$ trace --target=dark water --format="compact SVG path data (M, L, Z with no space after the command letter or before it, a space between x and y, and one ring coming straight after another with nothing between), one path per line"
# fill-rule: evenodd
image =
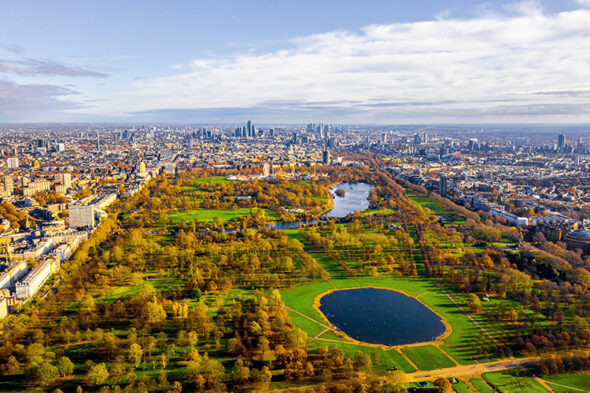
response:
M326 217L331 217L342 218L356 210L361 211L369 207L368 197L370 192L375 186L365 183L342 183L329 190L332 194L334 202L334 207L326 213ZM342 189L346 192L343 197L339 197L334 194L337 189Z
M430 341L444 333L446 329L439 316L423 305L416 299L392 290L369 288L357 288L332 292L320 298L320 309L334 327L355 339L362 342L391 346Z

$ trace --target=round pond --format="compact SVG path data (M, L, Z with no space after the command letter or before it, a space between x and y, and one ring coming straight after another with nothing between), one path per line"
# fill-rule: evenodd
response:
M361 342L391 346L432 341L443 334L446 328L439 316L416 299L394 290L371 288L356 288L333 291L321 297L319 309L336 329L341 331L350 337Z

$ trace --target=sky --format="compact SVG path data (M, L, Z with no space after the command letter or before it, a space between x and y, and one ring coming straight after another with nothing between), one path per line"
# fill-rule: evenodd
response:
M338 124L395 124L590 123L590 0L521 1L413 0L366 0L182 1L122 0L80 1L42 0L0 1L0 122L154 122L165 123L228 124L251 119L255 122L293 124L320 121Z

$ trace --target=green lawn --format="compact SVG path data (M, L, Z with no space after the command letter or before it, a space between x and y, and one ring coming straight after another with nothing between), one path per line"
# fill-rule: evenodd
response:
M590 390L590 371L582 371L584 372L569 373L565 373L552 375L542 378L549 382L553 382L574 388ZM559 393L573 392L575 390L549 384Z
M227 180L225 176L213 176L211 177L207 177L193 178L192 180L193 184L212 183L227 183L231 180Z
M470 381L474 386L481 393L494 393L493 389L488 385L487 386L486 382L481 379L477 378L471 378Z
M402 348L402 352L421 370L426 371L443 368L454 367L455 365L446 355L433 345L426 345L414 347Z
M532 378L524 375L523 370L506 370L504 371L492 372L483 374L484 379L491 385L499 390L503 393L519 393L523 392L530 393L548 393L548 391Z
M268 209L250 208L240 208L235 210L219 209L203 209L189 210L181 212L176 212L168 214L168 219L172 224L176 225L180 224L183 220L188 223L195 220L203 222L212 222L216 216L220 218L222 223L225 223L233 219L244 216L247 216L260 210L264 211L267 217L271 220L278 220L279 218L276 213Z
M455 392L460 393L473 393L471 389L461 380L458 380L458 383L454 384L452 384L452 386Z

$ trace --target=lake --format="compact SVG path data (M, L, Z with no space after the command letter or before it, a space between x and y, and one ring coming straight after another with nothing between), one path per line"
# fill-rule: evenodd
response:
M352 213L356 210L362 211L369 207L368 197L370 192L375 186L365 183L341 183L331 188L330 191L333 195L334 207L326 213L327 217L343 218L350 213ZM345 195L341 197L335 195L336 189L341 189L345 191Z
M335 291L324 295L320 300L320 310L334 327L354 339L362 342L390 346L433 341L447 330L440 317L416 299L394 290L371 288L356 288Z

